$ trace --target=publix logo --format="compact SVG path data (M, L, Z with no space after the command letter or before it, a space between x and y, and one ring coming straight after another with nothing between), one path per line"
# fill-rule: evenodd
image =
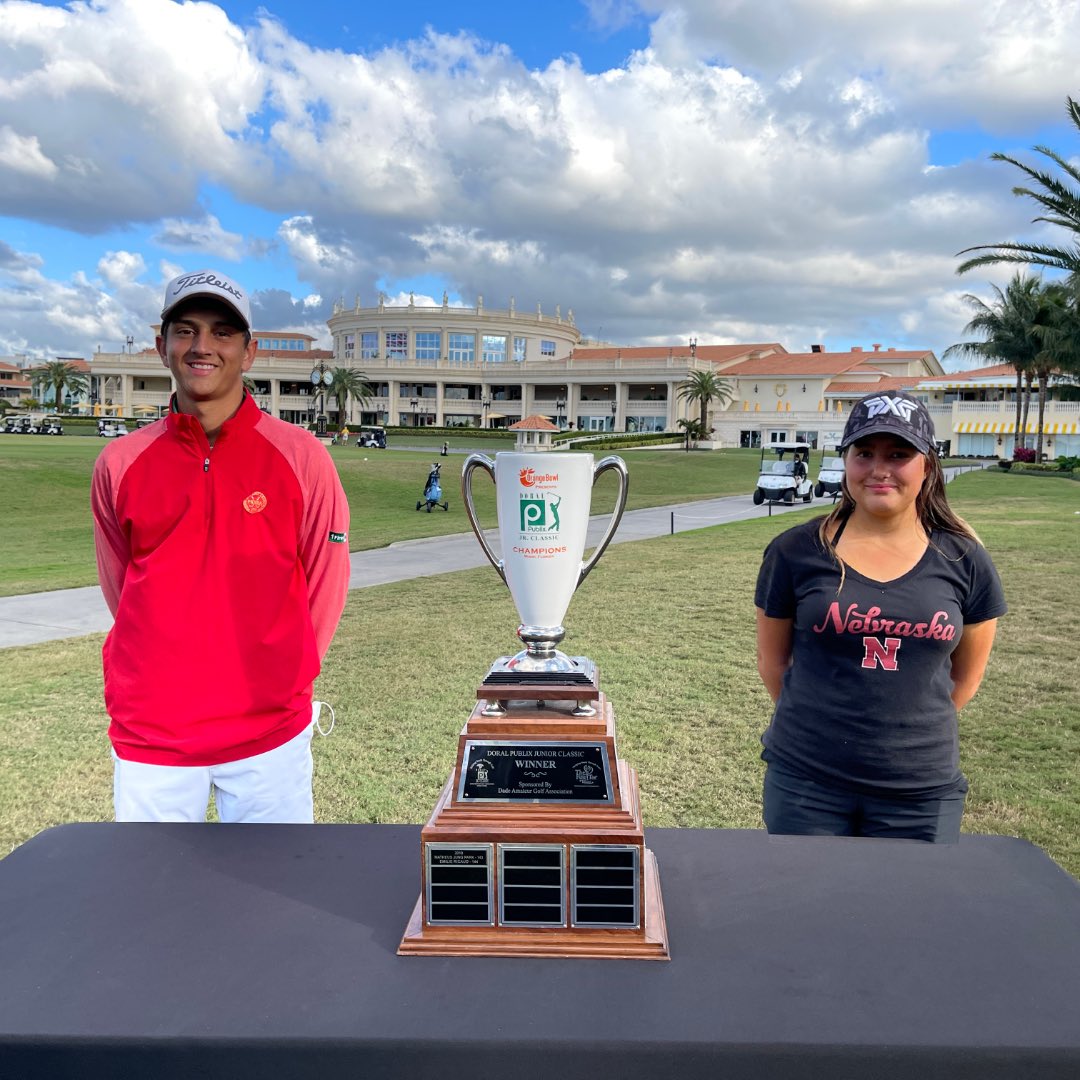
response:
M533 487L538 484L558 482L559 477L558 474L548 474L536 473L534 469L527 467L520 470L519 479L521 485L528 488Z
M557 531L560 527L559 506L562 500L558 495L545 498L542 494L532 497L522 496L519 503L520 529L522 533Z

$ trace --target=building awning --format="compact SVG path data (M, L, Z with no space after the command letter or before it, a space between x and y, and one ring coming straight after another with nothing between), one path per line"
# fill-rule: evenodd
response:
M486 417L490 420L503 419L507 418L505 414L500 413L496 412L487 412Z
M956 432L961 433L976 433L1013 434L1016 430L1015 421L964 421L956 424ZM1043 434L1050 435L1075 434L1080 433L1080 422L1055 422L1043 424ZM1038 430L1037 420L1029 420L1025 430L1027 434L1037 434Z

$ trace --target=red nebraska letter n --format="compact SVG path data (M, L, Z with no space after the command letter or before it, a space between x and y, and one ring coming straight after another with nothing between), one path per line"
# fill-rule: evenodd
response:
M864 637L864 656L861 663L862 667L871 669L880 666L886 670L893 671L898 669L897 655L902 639L894 637L885 637L884 644L875 637Z

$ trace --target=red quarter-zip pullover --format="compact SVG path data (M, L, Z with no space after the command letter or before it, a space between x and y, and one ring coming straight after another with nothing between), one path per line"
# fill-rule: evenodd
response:
M343 610L349 578L348 505L328 452L308 433L263 413L246 394L239 411L223 425L212 449L197 419L179 412L104 447L95 467L91 494L100 584L116 621L103 648L106 706L111 718L109 735L119 758L152 764L213 765L265 752L290 741L311 721L312 685Z

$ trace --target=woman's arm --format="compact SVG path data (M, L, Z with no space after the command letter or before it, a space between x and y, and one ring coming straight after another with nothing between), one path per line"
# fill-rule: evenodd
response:
M951 675L953 682L952 701L959 712L974 696L982 680L996 632L997 619L991 619L979 623L965 624L960 641L951 657Z
M757 664L760 677L774 703L778 701L780 695L783 675L791 663L793 629L793 618L773 618L766 616L761 608L757 608Z

